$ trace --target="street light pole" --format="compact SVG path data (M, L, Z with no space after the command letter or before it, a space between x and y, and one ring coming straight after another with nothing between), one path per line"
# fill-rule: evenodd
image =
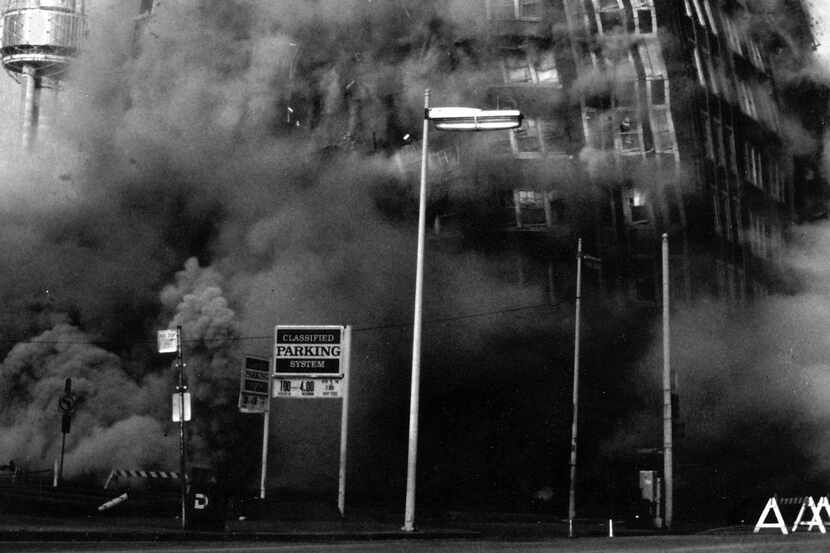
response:
M582 252L582 239L579 237L577 247L577 269L575 303L574 355L573 360L572 421L569 472L568 533L568 537L574 537L574 522L576 511L576 496L575 485L576 481L578 422L580 345L581 292Z
M403 530L409 532L414 531L414 522L418 428L422 319L423 281L423 272L425 241L426 203L426 180L428 161L428 143L430 90L426 89L424 93L424 114L422 138L422 149L420 178L418 234L416 266L416 279L413 330L413 341L411 371L411 391L410 398L409 433L405 510Z
M521 126L522 114L517 110L483 110L475 108L457 107L448 107L430 108L430 89L424 91L424 114L422 138L422 151L420 177L418 234L416 270L416 283L414 307L409 432L404 523L402 530L408 532L415 531L414 523L418 434L420 371L421 353L424 255L425 245L428 159L428 140L429 122L433 121L437 129L451 131L511 130Z
M664 233L662 237L662 266L663 280L662 284L663 316L663 413L664 465L664 485L665 489L664 496L664 523L666 528L670 529L673 521L673 491L674 487L673 466L673 415L672 402L673 388L670 358L670 317L669 262L669 249L668 234Z

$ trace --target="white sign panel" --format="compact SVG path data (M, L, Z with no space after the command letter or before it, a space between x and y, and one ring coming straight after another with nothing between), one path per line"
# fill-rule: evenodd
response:
M269 392L270 368L268 359L246 356L243 361L241 373L241 380L239 402L239 410L244 413L266 413L269 409Z
M274 380L273 391L273 397L278 398L338 398L342 397L342 379L338 378L278 378Z
M177 392L172 394L172 422L181 422L182 394ZM191 420L191 398L189 392L184 392L184 421L187 422Z
M313 377L326 378L342 378L348 363L349 337L351 333L345 332L345 326L324 325L320 326L284 326L280 325L275 328L274 363L274 378L309 378Z
M178 349L177 331L175 330L160 330L157 335L158 347L158 353L176 353Z

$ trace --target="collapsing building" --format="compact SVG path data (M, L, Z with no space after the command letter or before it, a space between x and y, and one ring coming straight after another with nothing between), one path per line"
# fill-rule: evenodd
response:
M522 128L483 148L468 137L432 147L431 212L436 231L497 234L522 250L530 243L531 257L549 257L553 267L541 263L540 280L558 271L557 259L574 250L577 235L583 237L588 252L602 259L601 286L645 302L659 301L659 236L665 232L671 237L673 293L685 300L712 294L739 303L782 285L777 268L792 223L824 216L824 194L819 168L826 90L799 77L797 64L806 65L814 46L809 12L800 2L783 2L773 10L756 13L750 3L737 0L556 0L485 0L468 6L467 20L475 24L437 31L453 34L447 57L474 61L477 72L471 79L486 89L486 107L519 108L526 117ZM341 84L342 116L330 110L332 89L309 93L306 81L286 98L286 123L318 136L327 128L325 145L394 149L403 142L386 128L380 137L360 118L370 114L372 100L359 76L360 57L339 64ZM325 61L297 47L290 63L291 76L319 72ZM398 45L387 56L411 55L416 45ZM417 175L417 158L411 154L400 166ZM330 130L335 116L344 119L336 138ZM470 195L456 192L476 188L476 205L469 205ZM446 100L434 94L436 106ZM369 11L364 26L372 26Z
M794 2L780 13L753 13L744 2L633 0L567 0L555 3L489 0L485 11L497 49L504 82L490 88L491 99L501 106L517 107L527 114L525 127L508 137L516 178L503 190L505 206L513 207L512 229L545 234L567 222L568 236L576 229L603 261L603 276L608 286L621 285L634 299L657 300L659 286L658 237L668 232L672 243L672 272L678 274L674 294L687 299L712 294L738 302L778 286L776 269L791 223L821 214L824 197L817 180L825 91L813 97L801 90L796 75L785 75L775 64L808 56L813 45L806 12ZM568 189L593 187L596 201L594 217L568 221ZM777 20L787 17L790 29L775 28ZM574 181L563 186L563 174Z

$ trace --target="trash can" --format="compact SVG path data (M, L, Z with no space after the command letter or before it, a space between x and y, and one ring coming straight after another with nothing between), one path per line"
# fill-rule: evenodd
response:
M188 491L187 505L188 511L188 527L194 529L225 530L225 502L213 471L205 468L193 467L190 474L190 485Z

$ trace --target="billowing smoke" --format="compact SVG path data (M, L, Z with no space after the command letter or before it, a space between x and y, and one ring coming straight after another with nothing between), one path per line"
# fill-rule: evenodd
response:
M5 399L2 420L3 429L2 448L5 454L25 466L41 466L45 460L49 467L59 454L61 425L57 399L64 394L65 379L71 378L71 390L80 400L68 437L66 467L67 474L113 468L111 463L120 461L141 462L154 467L169 461L174 448L166 448L160 420L164 420L164 383L157 375L149 374L138 381L127 374L121 360L115 355L93 344L92 337L67 322L57 322L53 328L11 349L2 364L2 395Z

